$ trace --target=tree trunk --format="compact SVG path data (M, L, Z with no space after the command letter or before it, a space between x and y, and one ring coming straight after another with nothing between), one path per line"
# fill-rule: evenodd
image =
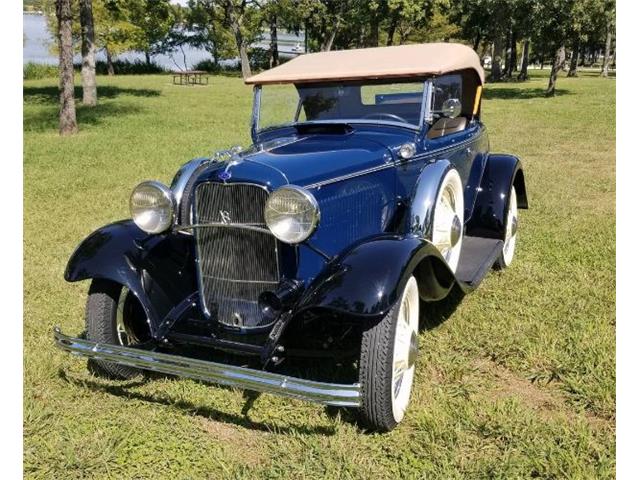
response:
M60 103L59 122L59 131L61 135L66 135L78 132L76 117L74 94L73 48L72 41L72 23L71 0L56 0L56 13L58 24L59 60L59 78Z
M479 29L475 37L474 42L473 48L477 53L480 44L481 38L481 34Z
M554 62L551 69L548 86L546 92L545 91L546 96L551 96L555 95L557 75L563 64L565 60L565 48L562 44L557 50L555 56Z
M501 78L501 73L502 69L501 65L502 61L503 43L503 35L497 35L494 41L492 54L491 77L490 76L491 81L499 81Z
M367 45L370 47L377 47L379 43L379 18L377 12L370 12L369 30L367 40Z
M92 7L92 0L80 0L80 16L82 39L81 51L82 53L82 65L81 72L83 91L83 105L94 106L97 104L97 96L95 62L95 53L96 49L94 41L94 31Z
M572 47L572 51L569 71L567 75L569 77L577 77L578 60L580 48L580 43L579 39L575 39Z
M275 15L273 15L270 20L270 69L279 64L278 43L277 24L277 20Z
M251 76L251 70L247 50L242 32L241 31L240 26L234 16L232 20L231 27L234 36L240 59L243 78L247 78Z
M107 64L107 72L109 76L113 76L115 74L114 69L112 57L110 51L108 47L105 47L106 58Z
M332 47L334 41L337 34L339 22L336 22L328 37L325 38L321 47L322 52L323 51L330 51Z
M607 31L605 46L603 62L602 68L600 76L603 77L608 77L609 65L610 61L611 39L611 26L609 22L607 22L606 32Z
M395 33L398 21L398 13L394 11L391 18L387 35L387 41L386 45L389 46L393 45L393 40Z
M503 59L504 59L504 66L502 72L503 78L507 76L508 74L511 46L512 31L510 28L505 37L505 43Z
M512 31L511 38L510 52L508 65L507 76L508 78L512 78L512 73L516 70L517 66L517 47L516 42L517 36L515 31Z
M530 41L527 37L524 42L521 62L520 65L520 72L517 79L523 81L528 79L529 50Z
M144 52L145 54L145 60L147 65L150 65L151 63L151 57L149 52L148 50Z

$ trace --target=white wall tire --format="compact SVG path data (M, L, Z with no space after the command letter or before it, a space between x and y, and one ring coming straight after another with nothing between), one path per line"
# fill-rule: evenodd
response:
M450 169L444 177L437 195L430 240L440 252L451 270L455 273L460 257L464 227L464 200L462 183L458 172L454 169Z
M414 277L410 277L400 297L386 316L379 322L363 332L359 371L362 399L360 411L366 424L376 430L389 431L402 421L409 405L415 370L415 363L417 356L417 349L420 301L417 283Z
M499 270L504 269L511 265L515 254L517 235L518 216L517 197L515 187L512 185L510 192L508 203L508 209L505 226L504 245L501 253L495 263L495 268Z

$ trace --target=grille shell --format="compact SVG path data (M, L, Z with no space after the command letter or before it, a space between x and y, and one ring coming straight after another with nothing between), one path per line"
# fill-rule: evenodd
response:
M194 223L200 225L218 224L195 229L199 281L202 304L206 314L225 325L247 328L265 327L272 318L263 319L258 306L258 297L263 291L274 290L279 280L278 241L268 230L264 221L263 211L269 192L258 185L236 183L228 184L206 182L197 186L194 197ZM245 227L264 229L264 231L251 229Z

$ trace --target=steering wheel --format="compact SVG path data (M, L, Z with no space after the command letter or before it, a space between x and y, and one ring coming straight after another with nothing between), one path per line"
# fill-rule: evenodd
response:
M397 115L389 113L374 113L372 114L366 115L362 117L363 119L384 118L389 118L394 121L397 121L403 123L409 123L403 118Z

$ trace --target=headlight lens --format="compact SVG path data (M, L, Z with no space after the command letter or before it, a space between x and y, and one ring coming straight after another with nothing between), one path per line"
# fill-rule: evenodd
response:
M130 198L130 212L133 219L137 226L144 231L151 234L155 234L160 233L170 228L173 223L175 213L173 192L170 189L161 183L156 181L145 181L134 188Z
M268 227L275 237L281 241L290 244L300 243L309 238L315 230L320 218L320 212L317 202L311 193L304 189L296 186L285 186L273 192L267 200L265 207L265 220Z

